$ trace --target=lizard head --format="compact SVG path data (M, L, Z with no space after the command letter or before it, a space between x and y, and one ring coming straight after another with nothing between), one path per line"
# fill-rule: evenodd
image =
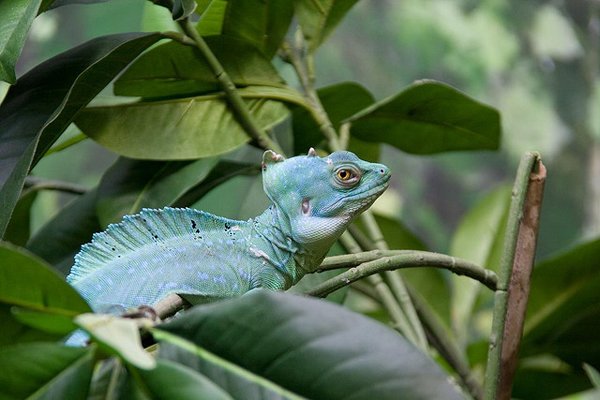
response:
M390 171L385 165L364 161L351 152L343 151L335 152L326 157L318 157L312 148L306 156L299 156L287 159L271 151L264 152L263 161L263 184L265 192L278 209L286 215L289 221L292 237L299 243L306 245L314 244L318 246L322 245L328 248L343 232L348 224L358 215L368 208L383 192L389 185Z

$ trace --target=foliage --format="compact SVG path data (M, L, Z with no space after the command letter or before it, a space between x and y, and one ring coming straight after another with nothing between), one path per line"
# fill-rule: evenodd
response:
M465 390L478 397L478 377L484 369L494 293L476 282L428 268L386 273L382 284L370 279L348 291L346 305L389 325L384 325L335 304L287 294L256 293L211 305L197 306L167 324L141 323L142 341L135 321L91 313L85 301L59 276L66 274L80 245L89 241L93 233L144 207L181 206L214 207L217 214L226 207L251 214L241 193L261 190L257 176L260 151L266 147L283 148L290 155L306 152L311 146L322 152L347 148L372 161L379 159L382 145L419 155L464 150L495 150L500 144L499 112L438 81L419 81L381 101L354 81L316 88L312 67L319 46L325 42L357 0L199 0L155 1L170 11L148 2L145 12L178 32L113 34L101 36L55 56L15 80L14 67L32 20L49 9L83 1L15 2L11 13L0 14L0 61L0 79L12 84L0 107L0 233L5 241L0 246L0 366L3 372L0 398L45 397L240 398L399 398L460 398L447 376L455 376ZM589 363L588 372L600 367L600 351L591 329L599 318L594 296L600 283L596 269L600 242L595 241L538 265L534 278L514 393L532 398L552 398L592 386L581 365ZM57 149L79 150L85 141L67 139L67 128L74 124L90 139L119 156L97 185L70 203L31 236L29 220L36 194L49 186L28 182L30 171L45 157L62 157ZM509 190L501 185L464 216L452 240L450 253L498 272L510 202ZM426 250L426 245L399 221L380 217L371 221L368 216L351 232L363 251L375 248L378 228L391 248ZM85 348L66 347L60 342L77 327L89 332L93 344ZM103 105L91 104L108 85L118 97ZM536 392L548 375L563 383ZM408 328L401 328L394 309L408 314ZM312 288L329 278L331 273L310 277ZM281 78L292 67L297 86ZM141 347L157 341L159 352ZM392 304L387 303L381 288L388 288ZM441 358L444 371L433 360Z

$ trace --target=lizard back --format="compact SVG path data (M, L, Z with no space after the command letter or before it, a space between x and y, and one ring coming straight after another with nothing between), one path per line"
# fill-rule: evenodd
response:
M234 268L237 259L242 257L241 249L247 248L251 238L249 234L249 222L227 219L194 209L166 208L158 210L144 209L139 214L125 216L122 222L110 225L104 232L94 234L91 242L83 246L75 258L75 264L66 280L72 284L91 302L94 309L104 311L112 306L126 308L141 304L151 305L169 292L187 293L199 296L212 296L218 292L227 297L239 290L243 292L248 290L247 286L252 284L248 269ZM131 298L133 303L111 302L111 298ZM181 285L182 280L189 285ZM136 284L130 283L133 277ZM125 291L128 295L122 296Z

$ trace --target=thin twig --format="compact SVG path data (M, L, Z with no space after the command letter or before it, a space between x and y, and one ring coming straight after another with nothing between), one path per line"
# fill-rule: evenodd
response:
M238 92L235 85L221 64L212 51L190 21L187 18L178 22L186 35L191 38L213 72L216 79L225 93L228 102L234 115L246 133L262 148L266 150L269 149L281 154L285 154L278 144L274 141L264 132L259 129L250 113L246 104Z
M300 55L301 49L295 48L287 42L282 45L282 50L284 59L288 60L296 72L306 100L309 106L308 111L316 122L328 142L329 146L332 151L343 150L334 127L329 118L318 96L313 84L313 80L310 76L306 64Z
M389 315L392 322L392 327L402 334L412 343L417 344L417 339L404 312L397 302L389 288L380 276L372 274L368 276L368 280L380 299L383 306ZM345 247L348 252L361 254L362 250L360 246L348 232L345 232L340 239L341 244ZM327 295L319 296L314 289L306 293L318 297L323 297ZM350 284L350 281L345 284Z
M520 343L529 292L530 280L534 262L540 211L546 172L538 153L527 153L521 160L515 180L505 239L503 255L500 268L494 306L492 332L490 340L485 382L485 399L510 400L513 379L517 361L518 349Z
M76 184L68 182L56 180L49 180L36 177L32 176L25 177L24 187L29 190L48 190L57 191L79 195L85 194L88 190L86 187Z
M496 288L497 279L493 271L487 270L465 260L458 259L447 255L421 251L407 251L398 250L394 251L375 251L331 257L325 260L319 270L326 270L351 267L352 268L322 283L307 293L314 296L322 297L349 284L365 277L385 271L392 271L400 269L420 267L429 267L446 269L459 275L467 276L480 282L492 290Z
M384 277L387 281L392 291L395 295L406 314L419 340L419 346L425 350L427 347L427 339L422 325L419 319L405 284L400 275L394 271L389 270L384 273ZM362 221L370 237L373 241L376 248L382 250L389 250L389 247L372 213L368 211L361 215Z
M426 302L420 298L418 294L411 291L411 296L417 312L422 322L430 343L440 354L456 372L464 389L475 399L479 400L483 398L483 389L479 382L473 374L466 359L456 343L439 321L437 317Z

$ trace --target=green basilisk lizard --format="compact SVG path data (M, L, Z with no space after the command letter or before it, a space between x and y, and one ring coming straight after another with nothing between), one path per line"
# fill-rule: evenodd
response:
M111 225L103 232L94 234L92 241L82 247L67 279L82 295L96 312L116 313L143 305L152 306L170 293L176 293L193 304L237 296L256 288L286 290L304 275L317 269L329 249L355 217L367 209L388 186L390 171L385 165L363 161L351 152L335 152L326 157L319 157L312 148L306 156L299 156L288 159L271 151L264 152L262 167L263 187L273 204L258 217L245 221L231 220L193 209L166 208L158 210L143 209L139 214L125 217L121 223Z

